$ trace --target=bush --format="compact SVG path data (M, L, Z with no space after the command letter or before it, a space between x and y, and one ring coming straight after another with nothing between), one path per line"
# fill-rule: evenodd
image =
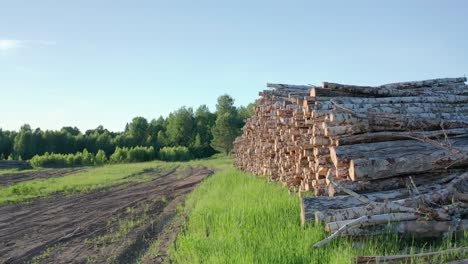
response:
M122 147L117 147L114 152L110 157L110 162L115 163L122 163L126 161L127 160L128 152L128 148L126 147L120 148Z
M78 152L75 154L64 154L46 153L42 155L36 155L30 160L32 167L62 167L85 166L102 165L108 163L142 162L154 160L156 155L155 152L154 147L146 147L138 146L133 148L121 147L117 147L108 160L105 152L103 150L99 150L95 156L86 149L82 152ZM166 147L160 150L159 155L159 159L167 161L185 161L190 159L194 156L197 158L204 157L205 153L210 153L210 149L204 149L201 146L196 154L192 156L190 150L186 147L182 147Z
M216 152L211 146L207 145L203 146L193 146L189 148L189 150L193 158L198 159L210 157L216 153Z
M90 166L95 165L95 158L94 154L91 153L85 148L81 154L82 154L82 163L80 165ZM77 155L79 153L78 151Z
M129 149L127 159L128 162L140 162L153 160L155 157L155 152L153 147L144 147L139 146Z
M78 152L75 154L58 154L50 153L46 152L45 154L41 155L36 155L32 158L30 162L33 167L62 167L85 166L91 166L96 164L95 158L94 154L91 153L84 149L83 152Z
M186 161L191 159L191 155L189 149L186 147L179 146L177 147L166 147L162 148L159 152L158 158L164 161Z
M146 147L139 146L132 148L122 147L124 148L117 147L114 153L111 155L110 160L112 163L135 162L141 162L153 160L155 157L155 152L153 147Z
M72 166L74 165L73 160L74 159L69 159L68 155L50 153L46 152L45 154L40 156L36 155L32 158L30 162L33 167L67 167Z
M108 161L106 154L103 150L99 150L96 155L95 158L95 164L98 165L102 165L107 163Z

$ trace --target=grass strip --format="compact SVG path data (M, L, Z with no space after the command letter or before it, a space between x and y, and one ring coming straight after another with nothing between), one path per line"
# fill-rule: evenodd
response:
M409 253L434 251L468 245L468 240L467 236L458 240L418 241L402 238L392 234L375 237L368 237L354 241L348 238L341 238L322 248L313 249L313 244L321 240L327 236L322 225L310 225L306 227L301 227L299 216L300 215L299 198L294 195L289 195L286 189L275 183L269 183L263 178L257 178L247 173L241 172L231 167L215 174L203 182L188 198L184 209L188 216L188 220L178 238L169 251L169 257L176 263L352 263L354 257L361 255L391 255L404 252ZM453 255L441 255L436 261L442 262L458 257ZM420 260L413 263L425 263Z

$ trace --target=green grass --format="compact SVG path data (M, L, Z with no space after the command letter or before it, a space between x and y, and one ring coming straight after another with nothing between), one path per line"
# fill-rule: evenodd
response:
M202 159L189 161L187 162L179 162L176 164L182 164L194 166L203 166L221 171L234 168L233 167L234 159L233 157L226 156L222 154L217 154L209 158Z
M43 263L43 261L47 259L50 255L50 253L57 249L58 247L58 245L54 245L56 246L48 247L42 254L35 257L33 259L30 263L33 264L38 264Z
M36 198L48 196L57 193L66 193L86 192L97 189L103 188L122 183L140 181L146 181L152 178L148 176L131 177L125 178L128 176L143 171L144 169L153 168L168 169L178 165L175 163L156 162L125 164L117 164L91 168L85 171L60 177L45 179L31 180L16 184L11 186L0 188L0 204L20 202Z
M365 239L355 243L346 238L341 238L318 249L312 249L313 245L327 236L322 226L308 226L304 228L300 226L300 207L299 198L294 195L288 195L287 190L275 183L267 183L265 179L255 177L228 167L209 178L190 195L186 202L184 213L188 215L188 222L169 252L170 258L176 263L352 263L353 257L360 255L390 255L404 252L409 253L424 250L434 250L459 246L468 246L468 241L466 237L453 243L447 240L433 243L415 242L401 239L394 235L381 236ZM444 256L435 263L441 263L449 256Z

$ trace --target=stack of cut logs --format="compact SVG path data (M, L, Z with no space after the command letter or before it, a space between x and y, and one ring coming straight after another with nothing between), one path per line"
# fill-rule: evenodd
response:
M27 169L31 168L31 167L30 163L26 161L8 160L0 160L0 169L16 169L14 168L23 169Z
M395 199L399 209L410 200L419 199L429 203L446 204L455 193L465 199L463 192L454 187L454 181L463 187L467 177L466 168L468 164L468 89L466 77L395 83L378 86L358 86L324 82L321 87L307 85L267 84L272 89L261 92L254 116L247 120L243 133L234 143L237 167L257 175L266 175L270 180L281 182L291 190L302 192L311 190L318 196L332 196L348 194L337 198L320 197L316 198L303 198L303 222L313 220L331 223L353 219L359 216L377 214L367 207L371 206L381 213L403 213L381 205ZM437 191L446 191L439 197L430 196ZM358 207L355 215L344 209ZM342 212L346 217L329 217ZM342 226L338 225L329 230L333 231Z

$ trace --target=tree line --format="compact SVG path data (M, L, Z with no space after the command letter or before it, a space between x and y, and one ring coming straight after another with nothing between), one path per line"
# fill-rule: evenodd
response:
M231 153L232 147L232 142L239 134L245 120L253 114L254 108L253 103L247 106L235 107L233 98L228 95L223 95L218 98L215 112L211 112L206 105L202 105L195 109L183 107L169 114L166 118L162 117L149 121L142 117L135 117L131 122L127 123L123 132L112 132L102 126L82 132L76 127L67 126L59 130L48 130L44 131L39 128L33 129L27 124L23 125L19 131L12 131L0 130L0 159L16 159L29 160L37 155L56 154L92 153L96 155L100 150L109 158L117 151L133 149L140 147L152 148L156 153L164 149L165 156L178 147L185 147L191 158L201 158L210 156L217 152Z

